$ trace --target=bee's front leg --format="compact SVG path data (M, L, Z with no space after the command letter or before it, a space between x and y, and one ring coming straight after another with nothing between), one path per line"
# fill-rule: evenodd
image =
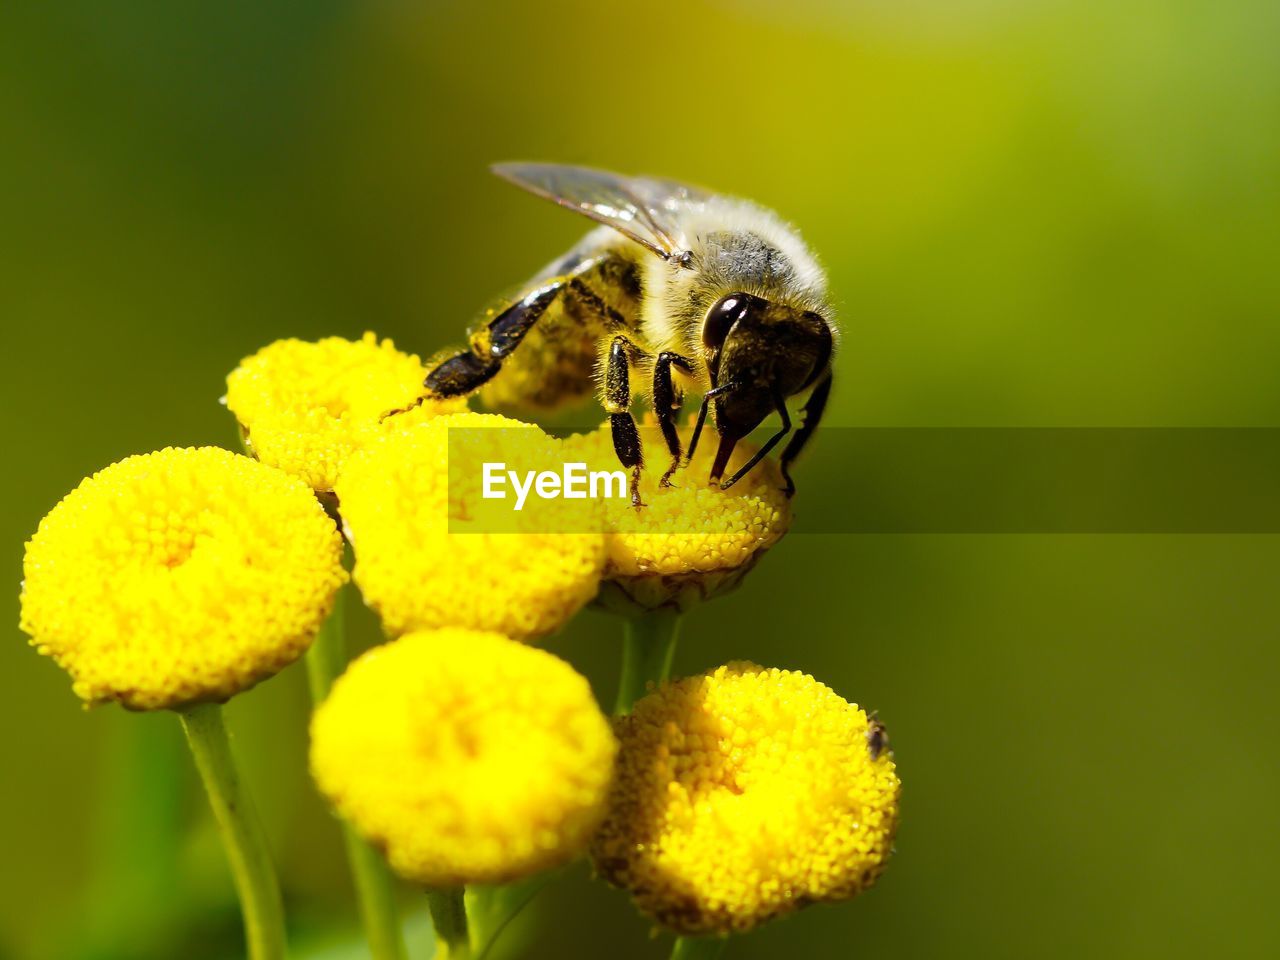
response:
M620 335L613 338L609 348L605 369L602 403L610 418L614 450L621 464L631 471L630 495L633 506L643 507L639 491L639 481L643 463L642 445L634 419L630 412L631 396L629 368L633 353L638 351L625 336Z
M659 354L655 363L651 397L654 410L672 459L670 465L660 481L660 486L671 487L670 479L681 464L682 456L681 443L676 425L676 416L680 409L683 399L673 383L672 365L690 375L694 374L694 361L670 351L665 351Z
M766 441L736 473L720 484L720 489L727 490L738 482L762 460L792 428L790 417L783 397L775 391L774 398L775 407L781 421L781 428ZM720 465L722 456L727 458L724 453L724 439L722 435L722 443L717 455L717 465ZM716 467L713 467L712 480L717 478ZM788 484L793 490L794 486L788 478Z
M785 493L789 497L795 493L795 485L789 473L790 465L801 452L819 424L827 402L832 382L832 373L828 372L813 389L803 408L803 418L802 425L788 443L781 457L780 466L781 472L786 484Z

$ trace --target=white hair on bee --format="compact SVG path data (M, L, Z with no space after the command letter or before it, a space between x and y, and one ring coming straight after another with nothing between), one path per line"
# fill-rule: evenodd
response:
M805 298L808 302L793 304L807 308L811 304L825 301L827 285L824 271L795 228L772 211L747 200L727 197L714 197L690 212L684 220L687 250L710 245L715 236L736 236L754 239L758 242L739 247L745 257L731 265L747 273L767 277L776 270L779 277L767 286L771 294Z
M738 198L712 197L685 210L679 219L681 233L673 239L691 254L689 265L652 257L641 259L646 297L642 316L646 327L668 339L694 338L706 313L723 296L731 292L747 293L778 304L821 314L832 327L825 274L818 261L794 229L771 210ZM685 348L696 351L696 346L689 344Z

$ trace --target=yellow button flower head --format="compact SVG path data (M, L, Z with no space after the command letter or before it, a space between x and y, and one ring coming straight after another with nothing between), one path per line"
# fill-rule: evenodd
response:
M73 675L75 693L90 703L115 700L132 709L174 708L195 702L223 700L280 670L306 650L331 607L335 591L344 581L339 533L305 484L252 459L215 448L171 449L125 459L85 480L46 516L25 549L21 626L41 653L51 656Z
M426 401L411 411L383 419L388 412L410 406L422 393L426 371L418 357L398 351L390 339L379 342L374 334L368 333L357 343L333 336L313 343L294 339L276 341L243 361L227 378L226 406L238 419L247 449L261 461L302 478L318 492L330 492L348 456L380 436L444 412L465 410L465 400Z
M657 427L651 423L641 428L645 465L640 488L644 507L636 510L622 497L603 501L606 529L606 567L599 605L625 613L665 606L683 610L695 603L731 591L769 548L778 542L790 526L792 515L777 462L768 457L728 491L707 481L716 443L704 437L691 464L674 474L670 488L658 485L670 458ZM594 432L570 437L564 441L564 457L586 461L589 470L618 469L607 423ZM739 443L725 475L732 475L758 448L746 441Z
M368 604L378 613L391 637L416 629L457 626L496 631L519 640L541 637L557 629L597 594L605 548L601 533L563 533L584 528L582 517L572 515L564 501L546 501L536 509L513 513L510 501L481 501L481 462L546 465L562 463L556 442L534 426L494 415L467 413L443 416L397 432L352 458L336 488L345 527L355 553L354 578ZM449 469L450 429L465 448L467 469ZM502 523L492 522L494 508L502 510Z
M601 817L617 745L585 679L553 655L491 633L450 629L413 633L367 652L350 666L312 721L311 770L320 790L367 840L384 850L393 869L407 879L432 887L509 882L569 861L584 850Z
M872 884L884 868L897 826L899 785L891 753L871 741L868 715L807 675L736 661L709 673L664 685L637 702L632 713L615 721L621 750L607 818L592 844L596 866L608 880L629 890L642 911L680 934L739 932L810 903L848 899Z

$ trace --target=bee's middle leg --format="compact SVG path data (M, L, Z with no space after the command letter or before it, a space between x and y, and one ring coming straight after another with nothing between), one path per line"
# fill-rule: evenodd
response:
M613 337L607 356L603 389L603 405L610 418L612 436L615 452L622 465L631 471L630 494L633 507L643 506L639 491L639 481L643 464L642 446L634 418L630 412L631 396L629 368L633 354L638 352L633 344L623 335Z
M671 463L660 481L660 486L669 487L672 476L681 464L682 456L681 443L676 425L676 416L680 409L683 399L674 384L672 374L673 365L691 376L694 372L693 361L674 352L664 351L658 355L655 363L651 397L653 408L671 456Z

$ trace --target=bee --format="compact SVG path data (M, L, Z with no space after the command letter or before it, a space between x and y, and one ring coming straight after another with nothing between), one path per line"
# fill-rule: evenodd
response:
M818 426L831 388L835 333L823 270L793 229L775 214L752 203L667 180L629 177L584 167L531 163L506 163L491 168L499 177L600 223L566 254L535 276L514 301L490 311L470 334L467 349L440 360L424 380L428 396L443 398L480 393L488 405L551 409L597 394L610 419L613 447L622 466L630 471L631 502L641 507L638 485L644 460L632 409L633 397L646 392L671 457L660 484L668 487L677 469L692 459L711 407L719 440L709 479L727 489L740 480L793 429L787 399L808 391L801 423L780 456L788 497L795 489L789 469ZM781 426L732 476L722 479L736 444L776 412ZM703 397L685 458L676 425L686 383Z
M876 712L872 712L869 717L868 729L866 735L869 753L872 760L877 760L889 743L889 737L885 725L880 721Z

